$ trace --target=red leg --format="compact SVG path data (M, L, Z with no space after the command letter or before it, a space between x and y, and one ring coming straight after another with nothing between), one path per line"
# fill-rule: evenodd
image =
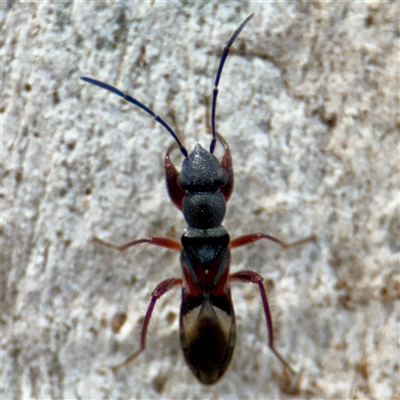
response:
M269 347L273 353L282 363L290 372L294 377L295 371L291 368L289 364L280 354L275 348L273 342L274 339L273 334L273 326L272 319L269 306L265 289L262 276L257 273L252 271L247 270L235 273L230 276L230 281L237 281L254 283L258 284L263 304L267 325L268 332L269 336Z
M231 248L235 248L255 242L262 239L267 239L276 243L280 245L281 247L286 249L307 243L312 241L316 241L317 238L315 234L307 238L291 243L287 243L277 238L267 234L259 233L254 233L238 237L231 242Z
M157 300L164 294L175 286L182 284L182 278L170 278L159 283L155 289L152 294L152 298L147 311L145 317L142 328L141 337L141 342L140 349L134 353L126 359L121 363L111 368L115 370L124 365L130 362L137 357L140 353L144 351L146 346L146 336L149 324L151 317L153 311Z
M120 251L124 251L130 247L143 243L147 243L167 248L174 250L179 250L182 248L180 243L170 239L162 237L151 237L139 239L120 246L115 245L98 238L94 236L93 240L101 244L106 246Z
M221 161L221 167L227 171L228 175L228 180L226 184L220 189L224 196L227 203L233 191L234 180L234 176L232 164L232 159L231 155L230 150L226 141L220 134L216 133L217 138L224 148L224 154Z
M170 199L177 208L182 211L182 207L183 199L186 192L178 186L177 181L178 176L178 172L171 160L170 155L174 149L179 148L179 144L175 143L169 147L165 156L165 160L164 164L166 175L166 180L167 188L169 195Z

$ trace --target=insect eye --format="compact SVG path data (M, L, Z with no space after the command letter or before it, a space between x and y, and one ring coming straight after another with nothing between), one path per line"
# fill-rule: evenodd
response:
M177 183L180 188L186 190L186 189L190 184L190 182L186 175L185 176L182 172L178 174Z
M228 175L226 170L222 168L219 168L218 173L217 171L217 176L215 180L215 183L220 184L220 186L222 186L226 184L228 180Z

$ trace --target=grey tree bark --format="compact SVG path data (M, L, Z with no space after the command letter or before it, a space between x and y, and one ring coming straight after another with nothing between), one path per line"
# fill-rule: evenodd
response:
M399 2L294 3L265 2L223 3L214 2L34 3L2 2L2 128L1 133L2 395L2 399L197 398L282 398L291 391L302 398L393 398L399 395L399 194ZM284 251L271 243L259 243L234 251L231 270L253 269L264 276L273 308L277 349L302 373L295 389L289 387L285 371L268 349L266 329L257 287L234 286L233 294L238 326L237 343L231 367L216 386L201 387L184 363L178 336L179 290L158 302L149 333L147 351L114 375L108 367L138 349L142 319L154 287L160 280L180 275L179 255L145 245L120 253L93 243L94 235L118 245L143 236L165 236L178 240L185 226L183 218L168 199L164 184L163 155L173 139L144 112L108 93L79 81L79 76L88 75L120 87L154 109L171 124L190 150L195 142L209 143L207 108L221 51L236 26L253 11L257 14L238 39L224 68L217 108L217 126L232 150L236 182L224 225L233 237L261 230L289 242L316 233L319 242ZM120 312L128 317L119 330L110 326Z

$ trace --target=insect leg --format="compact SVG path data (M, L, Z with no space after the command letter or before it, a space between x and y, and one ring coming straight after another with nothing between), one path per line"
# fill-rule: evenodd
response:
M231 248L235 248L255 242L262 239L266 239L274 242L278 244L283 248L286 249L301 245L310 242L314 242L317 240L317 236L314 234L309 237L302 239L292 243L287 243L273 236L266 234L258 232L259 233L254 233L241 236L231 241Z
M182 284L182 278L171 278L160 282L152 293L152 298L150 304L146 313L142 328L140 349L134 353L126 359L121 363L117 365L112 367L114 371L130 362L137 357L140 353L144 351L146 346L146 336L149 324L151 317L153 311L157 300L164 294L175 286Z
M254 283L258 284L263 304L264 311L266 319L268 332L269 336L269 347L273 353L281 362L290 373L294 376L296 375L295 371L291 368L289 364L274 347L273 326L271 314L266 293L264 284L262 276L255 272L248 270L240 271L231 275L230 278L231 281L237 281Z
M179 251L181 248L181 244L171 239L163 237L151 237L139 239L133 241L123 245L119 246L113 244L102 240L94 236L93 240L105 246L121 251L123 251L135 245L143 243L147 243Z
M216 133L216 138L222 145L224 149L224 154L221 161L221 167L226 170L228 176L228 180L226 184L220 189L225 198L225 200L227 203L233 191L234 181L234 176L232 164L232 159L229 147L225 140L220 134Z
M171 200L178 209L182 211L183 203L183 199L186 192L181 188L179 186L177 182L178 175L179 175L177 170L170 158L170 156L173 150L179 148L179 144L175 143L170 146L166 153L165 158L164 164L166 175L166 181L168 193Z

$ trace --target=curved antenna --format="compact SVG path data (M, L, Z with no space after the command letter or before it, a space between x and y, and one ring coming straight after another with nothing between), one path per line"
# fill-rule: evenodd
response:
M181 143L178 137L174 131L170 127L161 117L157 115L149 108L131 96L124 93L118 89L112 86L105 83L88 77L83 76L79 78L84 81L99 87L107 90L121 97L125 100L137 106L146 112L150 115L159 123L168 130L168 131L173 137L179 146L181 152L187 159L188 155L187 151Z
M212 135L213 137L210 146L210 153L213 154L215 148L216 140L215 120L216 108L216 104L218 93L218 88L223 68L231 47L238 36L243 29L246 25L253 17L254 13L250 14L236 29L230 38L223 52L220 62L215 81L215 84L213 92L212 113L211 117Z

